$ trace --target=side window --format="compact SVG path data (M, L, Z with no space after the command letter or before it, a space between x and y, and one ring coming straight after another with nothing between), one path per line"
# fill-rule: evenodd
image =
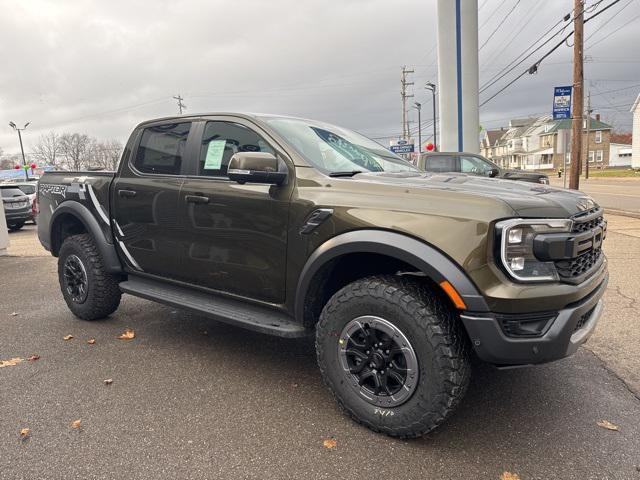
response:
M437 156L428 156L426 159L426 171L431 172L456 172L456 162L454 156L449 156L439 155Z
M469 173L479 175L483 175L488 173L491 169L491 165L484 161L478 158L474 157L461 157L461 172L465 173Z
M159 125L147 128L143 132L142 136L134 161L135 168L139 171L144 173L167 174L175 175L180 174L182 163L191 123L177 123L171 124Z
M219 121L213 121L206 124L202 141L199 164L199 175L206 176L226 177L230 159L236 152L266 152L276 154L273 150L261 136L249 128L239 124Z

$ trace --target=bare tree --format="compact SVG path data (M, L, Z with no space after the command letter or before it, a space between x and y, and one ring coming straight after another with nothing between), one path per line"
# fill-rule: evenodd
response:
M17 165L22 165L22 160L19 154L4 154L0 148L0 169L13 169Z
M62 155L62 151L61 136L52 131L45 135L41 135L37 143L33 149L32 154L39 163L50 165L56 167L60 162Z
M90 163L90 161L96 141L92 138L85 134L73 133L74 134L65 133L60 136L60 147L65 166L72 170L81 170Z
M93 157L93 162L100 167L107 170L116 170L124 147L118 140L109 140L108 141L95 143Z

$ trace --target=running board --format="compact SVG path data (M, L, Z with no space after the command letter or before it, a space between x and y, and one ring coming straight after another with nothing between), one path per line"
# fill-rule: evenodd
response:
M249 304L239 301L152 280L130 275L128 280L120 283L120 289L125 293L190 311L208 317L244 328L272 335L290 338L308 336L310 332L287 315L272 309Z

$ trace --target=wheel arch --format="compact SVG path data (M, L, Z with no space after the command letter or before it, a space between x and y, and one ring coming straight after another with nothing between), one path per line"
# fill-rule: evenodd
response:
M65 202L56 209L50 220L50 238L51 252L54 256L58 256L61 245L68 236L83 233L87 233L91 234L102 257L104 264L105 270L110 273L121 273L123 269L114 245L109 242L98 222L86 206L76 202Z
M363 264L382 261L381 268L373 268L370 273L395 273L399 271L412 271L421 275L437 285L444 281L448 281L462 298L469 311L485 312L489 309L482 295L460 267L456 263L435 247L406 235L382 230L358 230L338 235L328 240L315 250L308 259L302 270L297 284L294 310L296 319L308 327L312 327L317 318L311 318L316 310L318 302L325 300L322 296L323 292L313 285L325 285L335 266L346 259L353 259L355 264ZM341 279L344 284L348 283L348 279ZM350 272L348 267L344 272Z

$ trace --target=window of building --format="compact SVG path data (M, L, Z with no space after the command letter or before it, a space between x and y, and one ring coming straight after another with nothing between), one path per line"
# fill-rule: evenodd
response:
M589 151L588 158L589 159L589 163L593 163L594 161L595 156L595 152L593 151Z
M599 163L603 162L603 150L597 150L596 153L596 162L600 162Z
M191 123L177 123L160 125L146 128L143 132L134 162L135 168L142 173L163 174L175 175L180 174L182 162L190 128Z
M598 130L599 131L595 131L595 143L602 143L602 131Z

